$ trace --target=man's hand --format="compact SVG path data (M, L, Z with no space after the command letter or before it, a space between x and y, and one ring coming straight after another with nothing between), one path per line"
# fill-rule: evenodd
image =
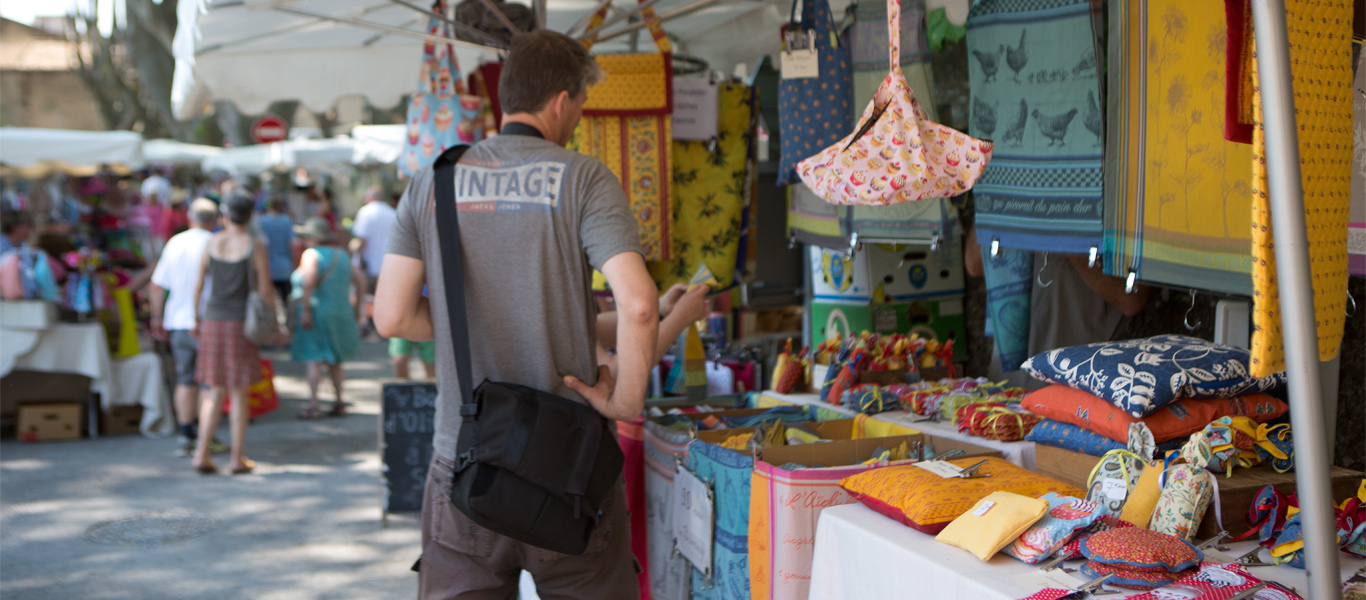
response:
M677 304L684 296L688 290L688 286L682 283L673 285L659 300L659 314L661 318L666 317L672 312Z
M620 420L634 420L638 415L626 415L616 414L611 402L615 388L615 380L608 365L599 365L597 385L591 387L573 375L564 376L564 384L583 397L601 414L609 419Z
M706 319L710 311L710 302L706 297L710 290L710 286L703 284L698 284L689 289L678 299L673 308L674 312L687 323L693 323Z

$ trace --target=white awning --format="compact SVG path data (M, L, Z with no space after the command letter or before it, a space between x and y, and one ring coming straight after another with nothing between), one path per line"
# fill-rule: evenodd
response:
M221 170L238 177L258 174L272 170L286 170L302 167L346 166L353 164L354 144L350 137L341 136L330 139L299 139L273 143L246 146L227 149L216 155L205 158L200 167L206 172Z
M168 139L143 141L143 155L146 162L154 164L198 164L207 158L219 155L223 152L222 148L204 145L191 144Z
M403 151L406 134L406 126L400 125L362 125L354 127L350 133L353 144L352 164L396 164Z
M143 141L139 133L128 131L85 131L50 129L0 127L0 164L5 172L29 178L38 178L53 172L63 172L75 175L92 175L104 166L123 171L140 168L145 164L142 147Z

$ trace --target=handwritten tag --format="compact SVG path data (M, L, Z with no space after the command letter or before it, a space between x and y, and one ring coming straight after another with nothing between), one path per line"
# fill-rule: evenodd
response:
M976 508L971 512L975 516L984 516L990 509L994 507L995 501L985 500L978 504Z
M946 462L934 460L936 461L923 461L914 463L915 466L929 471L937 475L942 478L958 478L961 474L962 468Z
M1112 500L1123 501L1127 496L1128 490L1126 482L1118 479L1108 479L1103 481L1102 488L1102 492L1105 497Z
M820 73L818 51L814 48L785 51L781 53L781 74L783 79L794 79L817 78Z
M707 485L689 471L679 466L676 471L672 511L674 532L674 543L681 554L696 568L706 574L710 573L712 561L711 553L712 549L713 515L712 502Z

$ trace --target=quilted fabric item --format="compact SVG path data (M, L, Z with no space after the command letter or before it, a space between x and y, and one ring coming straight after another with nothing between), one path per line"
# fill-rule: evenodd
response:
M1162 491L1148 526L1150 530L1190 540L1196 533L1208 507L1215 495L1213 475L1209 471L1185 464L1176 464L1166 470Z
M405 143L399 167L403 174L410 176L421 168L431 165L442 152L455 145L475 143L482 138L484 100L480 96L468 94L452 45L427 41L424 45L418 85L408 107ZM427 34L453 38L451 27L435 17L428 19Z
M1165 586L1183 577L1190 575L1195 572L1194 568L1179 572L1172 572L1162 568L1141 568L1124 565L1108 564L1095 561L1089 561L1080 568L1082 574L1087 578L1094 578L1110 575L1106 583L1115 586L1143 590L1149 590Z
M1084 254L1102 244L1103 222L1104 81L1098 56L1104 56L1093 30L1093 10L1097 15L1102 4L1088 0L976 0L967 19L967 45L971 100L970 134L980 138L998 140L991 162L973 191L980 240L999 239L1003 247L1019 250Z
M1114 342L1105 342L1052 350L1036 355L1025 362L1021 367L1037 379L1085 390L1117 406L1133 417L1143 417L1180 398L1227 398L1251 392L1263 392L1276 388L1285 382L1285 372L1258 378L1250 375L1248 369L1248 350L1220 345L1187 336L1162 335L1154 337Z
M1063 560L1071 560L1083 558L1080 548L1082 543L1092 535L1112 529L1134 527L1133 524L1113 516L1106 515L1101 517L1091 526L1080 532L1070 541L1055 552L1054 557L1067 557Z
M853 110L851 68L848 48L837 44L838 39L827 0L802 1L801 32L810 32L815 35L820 72L817 78L781 79L779 86L779 117L781 152L777 185L791 185L799 182L797 166L800 161L816 154L845 135L851 126Z
M1127 448L1126 443L1116 442L1100 434L1070 424L1044 419L1030 431L1024 440L1061 448L1099 457L1110 451Z
M1159 569L1171 572L1178 572L1198 566L1203 558L1203 553L1184 538L1136 527L1114 529L1095 534L1087 538L1081 545L1082 554L1091 562L1144 569Z
M1254 393L1227 398L1209 399L1179 399L1142 418L1136 418L1092 393L1058 384L1054 384L1032 393L1021 402L1023 407L1046 418L1083 427L1119 442L1126 441L1129 425L1140 422L1147 426L1159 443L1191 435L1218 418L1240 416L1249 417L1258 422L1267 422L1280 417L1288 411L1288 406L1280 400L1266 394Z
M1094 468L1088 479L1088 493L1087 500L1101 505L1106 513L1114 515L1120 514L1129 495L1134 489L1144 469L1145 462L1142 457L1128 450L1113 450L1108 452ZM1118 481L1120 484L1110 484L1109 481ZM1119 485L1123 485L1123 490L1119 490Z
M900 0L888 0L889 53L891 70L862 114L855 131L819 153L800 162L796 168L803 182L825 200L834 204L879 206L961 194L972 187L990 160L994 143L977 139L929 120L920 107L899 67L900 53Z
M1352 0L1287 0L1285 9L1303 185L1303 196L1317 325L1319 359L1326 362L1338 355L1346 320L1347 256L1346 242L1351 200L1352 120ZM1279 292L1266 169L1267 153L1263 122L1257 118L1253 134L1252 181L1253 297L1252 376L1265 376L1284 369ZM1253 116L1262 115L1254 39L1252 43Z
M987 478L963 479L947 479L914 465L896 466L872 470L841 480L840 485L872 509L924 533L937 534L981 499L996 491L1007 491L1030 497L1038 497L1050 491L1080 498L1083 492L1075 488L993 457L987 458L979 473L993 475ZM983 459L966 458L947 461L964 468Z
M1046 514L1049 508L1049 502L1009 492L997 491L977 502L974 507L953 521L936 536L936 541L966 550L985 562L1003 548L1011 543Z
M1264 582L1240 566L1236 564L1225 564L1205 563L1196 572L1160 589L1138 595L1130 596L1130 600L1225 600ZM1271 581L1268 586L1258 591L1253 597L1258 600L1303 600L1300 596Z
M1048 503L1049 509L1045 515L1004 549L1006 553L1028 564L1035 564L1041 562L1065 546L1079 532L1090 526L1104 514L1099 504L1050 492L1039 499Z
M712 292L732 287L739 251L748 174L747 164L752 139L753 93L751 88L737 83L720 83L718 87L718 134L715 142L674 140L671 154L672 174L669 203L672 213L670 261L648 263L651 275L660 289L665 290L676 283L687 283L700 266L707 265L718 281Z
M1189 0L1148 0L1144 2L1110 3L1107 62L1107 114L1103 266L1107 274L1126 278L1132 270L1140 280L1247 296L1252 289L1251 211L1249 201L1251 147L1224 139L1224 10L1220 2L1193 2Z

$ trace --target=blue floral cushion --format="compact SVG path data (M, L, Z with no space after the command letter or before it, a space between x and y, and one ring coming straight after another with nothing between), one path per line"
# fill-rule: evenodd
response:
M1285 384L1285 372L1259 379L1249 376L1249 351L1216 344L1188 336L1163 335L1150 338L1083 345L1047 351L1025 361L1022 368L1038 379L1087 391L1113 404L1136 418L1141 418L1180 398L1225 398L1252 392L1265 392Z
M1112 440L1104 435L1071 424L1045 419L1038 424L1026 435L1025 440L1037 443L1071 450L1098 457L1102 456L1111 450L1126 449L1126 444ZM1167 451L1180 448L1188 438L1179 438L1157 445L1157 452L1161 454Z

